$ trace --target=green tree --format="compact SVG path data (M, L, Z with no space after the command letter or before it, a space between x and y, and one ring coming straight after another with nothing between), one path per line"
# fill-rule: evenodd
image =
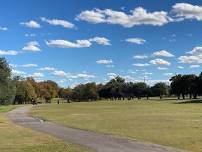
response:
M153 95L155 96L159 96L161 100L163 97L163 95L167 95L169 90L167 89L169 88L168 85L164 84L166 83L161 82L157 83L151 88L151 90Z
M35 92L34 88L30 82L25 80L18 80L16 83L16 91L15 100L14 104L18 103L19 104L23 104L30 103L33 101L31 100L36 100L37 96Z
M4 59L6 58L0 58L0 104L8 104L12 103L15 95L15 84L13 80L11 78L11 70L6 60Z

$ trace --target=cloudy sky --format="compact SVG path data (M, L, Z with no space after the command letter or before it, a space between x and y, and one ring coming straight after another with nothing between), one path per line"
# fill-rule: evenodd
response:
M13 69L12 71L14 75L31 76L38 81L50 79L56 81L62 86L73 86L79 83L83 83L91 81L101 82L105 82L114 77L119 75L130 81L143 81L144 79L150 84L159 81L166 81L173 75L177 73L192 73L199 74L201 70L202 62L202 2L194 0L181 1L144 0L139 1L131 0L110 0L106 1L100 0L48 0L38 1L16 0L3 0L0 6L0 56L5 57Z

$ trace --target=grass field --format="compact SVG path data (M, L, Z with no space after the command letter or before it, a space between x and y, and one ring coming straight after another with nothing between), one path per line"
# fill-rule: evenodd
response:
M89 152L89 150L88 150L76 145L68 144L68 145L59 140L56 139L50 136L33 131L32 130L20 127L10 122L5 116L5 112L6 112L16 107L12 106L0 106L0 151L3 152Z
M174 147L186 150L197 152L202 152L202 103L184 103L178 104L176 100L154 100L150 101L142 100L140 101L124 101L110 102L102 101L104 102L75 103L67 104L64 103L59 105L55 104L35 107L32 112L33 115L39 117L68 126L96 131L101 132L113 134L129 138L137 139L141 141L146 141L155 143Z

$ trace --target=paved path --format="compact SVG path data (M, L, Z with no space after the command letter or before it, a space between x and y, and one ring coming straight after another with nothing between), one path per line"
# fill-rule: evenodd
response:
M32 107L33 106L23 106L25 107L18 108L8 113L7 114L8 118L12 120L15 123L22 126L30 128L37 131L43 132L68 142L85 146L90 148L98 152L177 152L177 150L169 147L166 147L154 144L146 143L142 143L137 141L124 139L117 137L100 133L96 133L94 132L77 129L66 127L64 127L54 123L43 121L39 119L28 116L27 114Z

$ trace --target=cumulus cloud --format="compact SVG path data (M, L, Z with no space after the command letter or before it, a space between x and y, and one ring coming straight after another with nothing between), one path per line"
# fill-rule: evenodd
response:
M40 78L44 77L44 74L39 72L35 72L37 73L33 73L32 75L29 75L29 77Z
M39 47L39 43L36 41L30 41L32 42L28 42L26 45L26 46L23 47L22 50L32 52L37 52L41 51Z
M145 63L137 63L133 64L133 66L140 67L146 67L150 65L151 64Z
M116 73L107 73L108 78L111 79L115 78L117 75Z
M54 72L53 70L53 75L65 78L70 79L83 79L87 80L88 79L96 77L95 76L95 75L84 73L73 74L65 72L66 71L59 70L55 70Z
M33 67L38 67L38 65L36 64L22 64L24 65L20 65L20 67L28 68Z
M26 33L25 36L26 37L35 37L37 35L33 33L30 34Z
M134 55L133 58L136 59L147 59L149 57L146 55Z
M190 68L199 68L201 66L199 65L190 65Z
M200 46L198 47L193 48L193 50L189 52L187 52L187 54L200 55L202 55L202 47Z
M150 64L157 65L164 65L169 66L171 63L165 60L161 59L153 59L155 60L151 60L150 63Z
M112 68L116 66L109 64L111 65L106 65L107 68Z
M91 42L95 42L101 45L111 45L110 42L110 40L104 37L95 37L88 40Z
M168 68L164 67L159 67L156 69L161 70L168 70Z
M40 24L33 20L31 20L27 22L22 22L19 24L26 26L24 27L35 28L40 28L41 27Z
M81 40L76 40L76 42L71 42L67 40L52 40L46 41L46 44L50 47L66 48L82 48L89 47L93 44L91 43L94 42L100 45L111 45L110 42L110 40L104 37L95 37L93 38Z
M7 31L8 29L9 28L0 26L0 31Z
M80 73L76 75L76 77L85 79L94 78L96 76L94 75L84 73Z
M159 50L161 51L157 51L152 54L152 56L156 56L155 57L159 56L164 57L173 57L175 56L168 51L164 50Z
M23 71L19 71L19 70L12 69L11 73L14 75L24 75L27 74Z
M0 50L0 55L16 55L20 52L18 52L14 50Z
M140 45L141 44L143 44L147 41L141 38L129 38L125 40L127 41L125 42L127 42Z
M148 11L141 7L138 7L130 11L130 14L120 11L115 11L111 9L107 9L103 10L99 9L87 10L82 12L78 15L77 15L76 19L79 20L85 21L96 24L101 23L113 24L117 24L122 26L125 27L130 28L137 25L146 25L161 26L168 23L171 19L165 11L147 12Z
M184 67L182 66L177 66L178 69L184 69Z
M178 58L180 61L180 63L194 64L201 64L202 62L202 55L197 56L193 55L189 56L181 56Z
M145 72L142 74L147 75L153 75L153 73L149 72Z
M57 26L61 26L65 28L73 28L76 26L74 24L70 22L65 20L55 19L48 19L44 17L41 17L41 19L42 21L47 23L51 25Z
M41 68L38 70L43 71L56 71L56 69L52 67L43 67L45 68Z
M113 62L113 60L109 59L110 60L104 59L100 59L102 60L97 60L96 63L99 64L112 64Z
M66 48L79 48L90 47L92 45L90 41L86 40L76 40L76 42L72 42L65 40L48 40L50 41L46 41L46 44L51 47Z
M67 76L67 73L61 70L56 70L52 73L56 76L65 77Z
M196 47L192 49L192 51L186 53L191 55L187 55L181 56L178 58L180 62L180 63L195 64L201 64L202 62L202 47Z
M174 74L172 73L163 73L163 75L168 76L172 76Z
M173 4L172 11L177 18L181 20L188 19L195 19L199 21L201 21L202 19L202 6L194 5L187 3L176 3L174 6Z

